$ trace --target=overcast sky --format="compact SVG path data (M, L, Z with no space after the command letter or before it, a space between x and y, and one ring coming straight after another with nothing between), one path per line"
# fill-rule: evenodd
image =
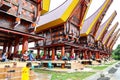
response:
M113 0L113 2L109 8L102 22L102 23L107 20L110 15L116 10L117 11L117 15L110 27L111 28L118 20L119 24L120 24L120 19L119 21L120 17L120 7L119 9L120 4L120 0ZM92 0L92 2L88 11L86 18L90 16L92 14L102 5L105 0ZM65 1L67 0L51 0L50 11L54 9L64 2ZM114 50L116 48L119 43L120 45L120 38L119 38L113 48ZM120 25L119 25L117 29L116 30L118 29Z

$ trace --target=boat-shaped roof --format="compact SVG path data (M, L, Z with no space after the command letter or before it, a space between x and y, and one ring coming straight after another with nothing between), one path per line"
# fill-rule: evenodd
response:
M68 19L76 7L80 2L83 2L82 0L66 0L64 3L55 9L42 16L40 16L40 21L38 22L38 26L36 26L36 28L35 32L37 33L44 30L52 27L57 26L61 24L64 24ZM86 6L87 5L92 1L90 0L89 0L90 2L86 2ZM81 16L84 17L86 13ZM88 12L86 10L88 9L84 10L84 11ZM87 1L87 0L84 1L84 2Z
M110 26L112 22L117 14L115 10L110 17L101 25L96 33L95 39L96 41L101 40L102 40L102 39L105 35L105 34Z
M94 12L91 16L86 19L83 25L81 30L80 31L80 35L82 36L86 36L92 32L93 31L95 30L92 30L96 28L95 27L97 24L97 22L101 22L101 21L103 18L110 5L112 2L112 0L105 0L105 2L98 8L99 9L95 11L97 12ZM99 26L99 25L98 24L98 26Z
M117 36L120 30L119 28L110 38L107 44L106 45L108 48L110 46L113 41ZM105 45L105 42L104 43Z
M108 41L110 38L114 38L118 33L120 31L120 29L117 30L115 33L113 34L114 31L114 32L117 26L118 26L118 23L115 24L114 27L110 29L105 35L102 42L105 45L107 45ZM113 34L113 35L112 34Z

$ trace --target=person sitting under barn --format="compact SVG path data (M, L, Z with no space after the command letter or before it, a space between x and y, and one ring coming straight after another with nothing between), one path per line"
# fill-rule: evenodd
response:
M22 54L21 60L23 61L27 61L29 59L27 51L24 52L26 53Z
M5 52L3 52L2 55L2 60L0 61L5 62L7 61L7 56Z
M28 56L30 61L34 61L35 59L33 55L33 50L31 50L30 49L29 54Z
M68 57L67 56L63 56L62 59L63 60L68 60Z

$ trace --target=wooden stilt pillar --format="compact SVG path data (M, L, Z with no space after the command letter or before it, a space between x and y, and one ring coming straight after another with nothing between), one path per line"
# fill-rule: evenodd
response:
M74 54L74 47L72 47L71 50L71 55L70 53L71 59L75 58L73 54Z
M48 48L48 58L50 58L50 48Z
M96 55L95 59L99 59L99 52L97 51L95 55Z
M44 48L44 52L43 59L46 59L47 54L46 53L46 48Z
M8 53L8 57L9 59L12 52L12 44L11 40L8 44L8 51L7 55Z
M52 51L52 60L55 60L55 48L53 46Z
M37 49L37 59L40 59L40 49L41 48Z
M83 55L84 59L87 59L87 50L85 50Z
M7 42L4 42L3 48L3 52L6 52L7 44Z
M26 53L24 52L28 50L28 37L27 36L23 36L23 40L22 47L22 54Z
M92 53L93 52L89 51L89 59L93 58L92 57Z
M65 48L66 47L62 46L61 53L61 59L62 61L62 57L65 56Z
M101 59L101 53L99 51L99 59Z
M15 40L14 51L14 57L17 57L18 52L19 48L19 38L18 36Z

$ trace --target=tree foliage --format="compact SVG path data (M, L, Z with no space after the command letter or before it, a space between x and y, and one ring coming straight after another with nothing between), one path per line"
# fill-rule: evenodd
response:
M117 47L112 53L114 59L120 60L120 43Z

